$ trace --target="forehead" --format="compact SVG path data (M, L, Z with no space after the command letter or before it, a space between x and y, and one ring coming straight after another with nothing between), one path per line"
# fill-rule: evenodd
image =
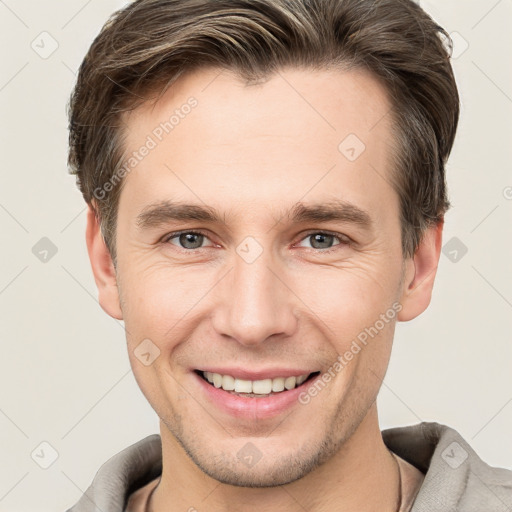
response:
M308 198L315 203L334 198L347 200L377 214L387 205L397 203L388 177L392 151L390 103L386 91L378 81L364 71L284 69L260 83L248 85L230 71L209 68L197 70L182 77L155 103L148 102L123 117L125 129L125 162L132 161L133 165L128 165L120 203L139 212L150 203L172 199L210 205L219 210L235 209L240 213L250 207L266 207L273 203L281 212L285 201L291 206Z

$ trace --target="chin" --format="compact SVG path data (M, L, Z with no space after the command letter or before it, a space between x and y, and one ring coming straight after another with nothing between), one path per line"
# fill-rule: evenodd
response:
M206 474L212 478L224 484L240 487L261 488L275 487L291 483L301 478L310 472L316 466L312 464L305 466L303 461L298 461L296 456L288 458L288 461L281 459L270 464L261 465L262 459L253 466L249 467L235 459L230 467L223 466L215 463L202 464L198 461L195 461L196 465Z
M286 436L282 440L283 444L277 443L275 439L263 438L256 439L254 443L249 441L240 446L240 440L223 446L223 450L217 453L212 453L212 447L211 443L200 449L196 441L193 446L186 446L180 442L188 455L199 469L208 476L224 484L240 487L260 488L281 486L293 482L302 478L329 459L339 448L338 443L328 434L327 437L319 442L308 442L298 449L295 443L286 445Z

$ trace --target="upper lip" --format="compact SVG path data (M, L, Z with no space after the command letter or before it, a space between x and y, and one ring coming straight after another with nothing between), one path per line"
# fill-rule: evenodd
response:
M308 375L320 370L308 369L286 368L278 368L254 370L250 371L246 369L238 368L202 367L204 368L197 368L197 371L217 373L223 375L229 375L235 378L254 381L258 380L271 379L282 377L286 377Z

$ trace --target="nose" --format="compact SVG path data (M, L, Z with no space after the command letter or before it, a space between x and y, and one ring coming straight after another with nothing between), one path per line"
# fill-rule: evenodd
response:
M234 257L234 267L222 281L218 290L217 301L213 317L213 326L217 333L230 337L242 345L255 346L262 343L272 336L292 336L297 326L297 319L295 315L297 300L291 289L287 286L281 265L274 263L269 250L265 250L255 261L249 263L236 253Z

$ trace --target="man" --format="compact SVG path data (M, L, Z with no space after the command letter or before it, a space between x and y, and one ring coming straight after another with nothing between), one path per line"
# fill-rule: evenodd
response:
M396 322L414 319L428 307L440 254L444 214L449 207L443 171L455 137L460 103L444 39L448 35L416 3L406 0L138 0L114 14L93 43L82 64L70 104L70 163L89 208L86 239L101 306L110 316L124 321L131 367L140 388L160 418L160 432L132 445L106 462L72 512L279 511L499 511L512 508L512 472L487 466L454 429L434 422L380 431L375 401L388 365Z

